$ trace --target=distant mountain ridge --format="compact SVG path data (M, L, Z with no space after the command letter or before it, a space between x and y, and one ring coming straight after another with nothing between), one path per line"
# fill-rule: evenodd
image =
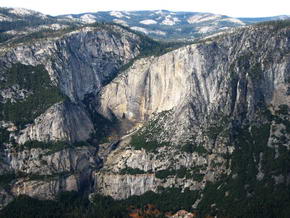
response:
M224 15L220 15L211 13L195 12L176 12L164 10L132 11L104 11L76 14L72 14L56 16L51 16L27 9L19 8L0 8L0 42L9 38L26 35L35 32L46 30L60 30L77 26L80 26L97 22L114 23L129 27L131 29L145 34L154 39L171 41L182 40L192 40L216 34L259 22L277 20L284 20L290 17L286 15L272 17L256 18L235 18Z
M289 18L289 16L280 16L260 18L235 18L224 15L200 12L177 12L165 10L149 10L147 11L103 11L92 13L73 14L58 16L61 18L68 18L85 23L91 23L96 21L103 22L112 22L127 26L134 30L142 32L151 37L156 39L177 40L183 39L184 40L189 40L214 34L226 31L236 27L242 27L246 25L264 21L281 20Z
M290 18L290 16L286 15L281 15L277 16L263 17L254 17L244 18L246 17L238 18L238 19L248 24L250 24L260 22L272 21L279 20L285 20Z

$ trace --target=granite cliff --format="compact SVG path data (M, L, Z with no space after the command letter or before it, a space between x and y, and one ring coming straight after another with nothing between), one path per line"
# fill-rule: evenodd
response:
M233 158L241 147L242 136L246 131L254 142L250 142L250 146L261 146L253 153L256 172L252 175L260 180L264 179L267 169L263 169L262 161L267 149L288 148L289 126L288 114L289 102L289 62L288 58L289 50L289 28L276 29L274 26L262 25L244 29L228 35L178 49L158 57L150 57L139 60L105 87L101 90L99 111L110 119L112 114L119 119L136 124L135 132L130 133L131 141L127 139L116 150L110 154L101 170L96 175L96 190L106 195L110 195L117 199L126 198L131 195L139 195L149 190L157 191L161 187L178 187L182 189L199 190L203 189L208 182L217 182L222 178L232 176L236 173L233 168ZM288 180L288 173L283 175L273 171L268 173L273 179L279 177ZM275 158L269 162L279 159L279 153ZM285 114L281 113L281 108L285 109ZM282 134L285 140L280 142Z
M96 145L86 143L96 131L90 112L84 102L86 95L94 95L117 74L119 68L137 56L142 48L141 37L118 26L110 25L98 25L88 27L81 27L76 30L68 31L57 31L49 37L43 38L32 38L27 41L10 41L1 45L1 133L2 138L1 145L1 171L3 179L7 184L3 193L4 205L11 200L11 196L16 196L20 194L25 194L42 199L53 199L60 191L69 190L90 190L93 183L91 176L92 170L101 166L101 161L98 156Z

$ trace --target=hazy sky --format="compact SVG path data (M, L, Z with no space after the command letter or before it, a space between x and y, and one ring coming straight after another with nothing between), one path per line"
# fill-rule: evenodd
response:
M290 0L238 0L138 0L64 0L0 0L0 7L21 7L35 10L46 14L55 15L73 13L91 12L109 10L157 10L161 9L177 11L213 12L214 13L227 15L235 17L258 17L265 16L286 15L290 15Z

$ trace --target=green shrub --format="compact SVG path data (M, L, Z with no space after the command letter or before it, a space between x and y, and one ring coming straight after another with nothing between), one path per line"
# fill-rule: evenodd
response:
M72 26L59 30L46 29L30 33L30 34L22 36L17 38L12 41L14 44L25 43L33 42L36 40L51 38L61 37L67 33L80 29L80 27L76 26Z
M164 179L170 176L177 176L177 178L191 178L195 179L192 175L193 169L189 169L185 167L181 167L180 169L170 169L160 170L156 172L155 173L156 178L163 179Z
M253 67L252 65L249 71L249 75L252 79L254 81L259 81L263 79L263 73L261 68L261 64L260 63L256 63Z
M164 179L170 176L172 176L176 174L177 173L173 170L165 169L167 170L162 170L155 172L155 177L160 179Z
M120 171L120 174L127 174L131 175L144 174L149 173L147 172L146 172L137 168L132 168L128 167L123 169Z
M144 149L148 151L154 151L159 147L165 146L168 144L166 143L159 143L159 142L155 140L151 140L146 137L145 135L141 134L135 134L137 135L133 135L131 139L131 146L135 149L139 150L143 148Z
M81 196L78 192L63 192L57 197L57 201L47 200L39 200L23 195L19 196L12 202L0 212L0 217L11 218L44 218L42 217L49 218L77 218L81 217L83 218L90 217L89 212L88 204L89 206L89 201Z
M182 146L181 150L187 153L193 153L194 151L194 145L191 143L186 143L186 144Z
M16 150L17 151L29 150L33 148L49 149L49 151L53 153L67 148L72 148L85 146L89 146L91 145L87 142L80 142L70 143L63 141L51 141L47 142L37 141L28 141L23 144L18 144L13 146Z
M118 201L113 201L112 199L108 199L106 204L98 208L109 208L120 209L119 214L122 214L122 211L126 211L129 206L133 206L137 208L141 208L148 204L152 204L156 206L161 212L175 212L181 209L184 209L190 211L193 209L191 207L197 198L197 191L192 191L186 190L182 192L181 189L175 188L166 188L160 193L155 193L150 191L140 196L132 196L127 199ZM101 204L103 198L103 196L98 195L97 199L95 204ZM122 205L124 207L119 207Z
M16 175L11 173L6 173L8 174L0 175L0 188L7 188L11 182L15 179L16 179Z
M11 36L7 34L3 33L0 33L0 43L2 43L6 41L11 38Z
M290 20L288 19L284 20L282 20L270 21L262 22L254 25L257 26L264 26L271 27L273 31L277 31L284 28L290 27Z
M160 147L166 146L170 146L170 141L160 140L160 135L163 131L162 126L162 120L167 118L167 117L170 112L171 111L163 111L158 114L152 119L147 122L142 128L138 130L138 132L134 134L131 138L131 146L135 149L139 150L143 148L144 149L150 152L154 151Z
M283 105L279 105L279 110L277 111L279 114L286 115L289 113L289 106L285 104L281 104Z
M66 177L71 174L68 172L62 172L60 173L55 173L51 175L47 175L31 174L26 174L22 176L24 177L28 177L30 181L31 180L44 181L49 181L54 179L58 179L64 177Z
M205 146L200 145L196 147L195 146L194 151L200 154L208 154L208 151L203 147Z
M9 142L9 136L10 134L6 129L0 128L0 148L1 146L4 142Z

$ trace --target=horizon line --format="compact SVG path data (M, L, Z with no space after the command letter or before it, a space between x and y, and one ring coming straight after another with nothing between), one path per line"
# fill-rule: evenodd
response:
M205 13L217 15L226 16L236 18L264 18L275 17L286 16L290 18L290 14L282 14L274 15L260 16L254 17L256 16L231 16L226 14L209 12L205 11L206 12L200 11L195 11L179 10L159 9L150 9L126 10L102 10L90 11L75 13L70 13L58 14L54 15L45 13L34 9L31 9L23 7L2 6L1 6L0 7L0 8L13 9L23 9L32 11L46 15L52 16L55 17L59 16L72 15L89 14L101 12L114 12L112 11L121 12L131 12L150 11L163 11L174 12L178 12L183 13L181 12L188 13Z

